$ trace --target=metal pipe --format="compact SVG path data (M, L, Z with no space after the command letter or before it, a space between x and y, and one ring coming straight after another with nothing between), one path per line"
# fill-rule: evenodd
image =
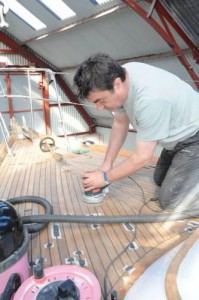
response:
M29 96L30 103L31 117L31 129L34 130L35 130L34 121L33 108L32 95L31 84L30 77L30 73L28 70L27 74L28 72L28 80Z
M55 92L57 100L58 107L61 121L61 125L64 133L64 137L66 138L67 144L67 149L68 151L70 147L68 138L67 134L66 123L64 121L63 113L61 104L60 99L60 97L58 93L57 85L54 72L51 71L50 74L51 72L51 79L54 85Z

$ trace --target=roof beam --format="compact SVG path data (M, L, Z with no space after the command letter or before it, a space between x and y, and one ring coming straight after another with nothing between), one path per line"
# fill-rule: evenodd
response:
M148 12L145 11L137 2L137 0L121 0L126 4L144 19L148 24L152 26L152 27L165 41L171 48L174 53L175 53L177 57L184 66L191 77L195 83L196 86L199 90L199 77L194 71L192 67L178 44L175 40L170 31L167 25L166 20L171 19L173 18L167 13L167 19L166 17L166 13L163 14L163 8L159 1L159 0L156 1L153 6L153 9L157 9L156 10L163 24L163 26L161 26L150 14L148 17ZM188 38L184 32L184 37L182 34L181 36L187 44L189 48L190 47L190 43L188 43ZM172 27L176 30L177 26L174 28L172 22L169 22ZM179 26L177 33L179 34L180 27ZM153 3L150 1L145 1L151 3ZM161 11L160 8L160 4L161 6ZM168 15L170 16L168 19ZM193 50L192 47L191 50Z
M50 69L54 72L57 73L61 71L53 67L48 63L43 60L32 51L28 46L22 45L21 45L5 33L1 31L0 32L0 41L5 44L10 48L17 54L21 55L22 56L32 63L34 63L37 67ZM83 106L79 105L80 104L80 103L70 88L66 83L60 74L56 74L56 80L58 84L65 94L73 104L81 116L85 121L89 127L90 133L92 133L95 131L94 127L95 125L93 120L86 111Z

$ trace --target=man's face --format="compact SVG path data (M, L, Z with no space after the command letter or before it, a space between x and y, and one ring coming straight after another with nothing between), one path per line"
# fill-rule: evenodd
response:
M116 79L113 90L94 90L90 92L87 98L88 101L96 105L97 110L101 110L105 109L110 111L114 111L115 109L120 108L123 104L125 100L124 98L123 85L119 78L117 79L119 80Z
M95 90L97 91L90 92L88 98L87 96L87 100L91 103L95 104L97 109L99 111L104 109L112 111L113 110L116 108L118 108L117 106L117 102L115 98L116 96L114 92L115 91L104 90L106 91L100 90Z

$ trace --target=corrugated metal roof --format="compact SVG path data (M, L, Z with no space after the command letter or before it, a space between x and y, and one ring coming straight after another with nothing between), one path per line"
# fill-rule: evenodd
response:
M111 0L104 4L100 5L94 5L91 1L87 0L80 1L78 0L63 0L76 14L76 16L71 18L68 20L60 20L57 18L38 1L34 0L17 0L21 4L40 19L43 23L47 25L47 28L39 31L39 32L35 31L32 29L10 11L8 13L6 16L6 19L9 24L9 32L22 42L33 38L41 34L45 34L49 31L57 29L67 24L81 20L89 16L94 15L108 9L110 7L117 4L122 2L118 0Z
M166 0L161 0L161 1L175 18L180 25L196 44L197 45L199 45L199 1L195 0Z
M125 7L111 14L93 20L85 23L80 26L74 27L62 32L60 32L40 40L34 40L27 45L58 68L67 67L78 64L91 53L95 53L101 51L111 54L116 59L127 57L132 57L152 54L156 53L167 52L170 48L160 36L139 16L131 8ZM124 4L120 1L113 0L106 4L102 5L94 5L89 1L80 1L75 0L66 2L77 14L74 20L72 18L69 22L74 22L103 11L118 4ZM39 33L43 33L60 28L63 22L57 19L39 3L35 0L33 6L32 1L27 1L21 0L20 2L34 13L47 25L47 29ZM8 31L22 42L30 39L38 35L37 33L11 13L8 13L7 21L10 25ZM185 44L181 41L181 47L184 48Z
M111 55L117 59L140 56L170 51L170 47L166 43L144 20L129 8L124 8L117 12L113 13L107 17L106 16L96 20L93 20L87 23L41 40L35 41L29 44L32 49L59 68L68 67L79 64L84 59L90 55L90 54L102 51ZM184 48L184 43L181 44Z

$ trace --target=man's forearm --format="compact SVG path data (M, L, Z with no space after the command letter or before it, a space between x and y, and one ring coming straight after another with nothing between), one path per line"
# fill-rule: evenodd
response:
M106 163L112 165L116 158L118 153L122 146L126 138L128 131L129 127L129 123L127 119L128 118L124 118L123 122L114 122L111 133L109 141L109 143L105 158L104 163Z
M150 162L156 147L157 143L155 142L141 142L137 143L137 151L134 153L128 158L123 161L113 168L108 171L107 174L107 178L110 183L114 182L133 174L134 173L146 165Z
M131 175L143 167L148 164L149 160L139 160L141 161L136 160L136 155L132 155L132 156L126 159L122 162L118 164L118 165L111 169L107 172L107 178L110 183L120 180L126 177Z

